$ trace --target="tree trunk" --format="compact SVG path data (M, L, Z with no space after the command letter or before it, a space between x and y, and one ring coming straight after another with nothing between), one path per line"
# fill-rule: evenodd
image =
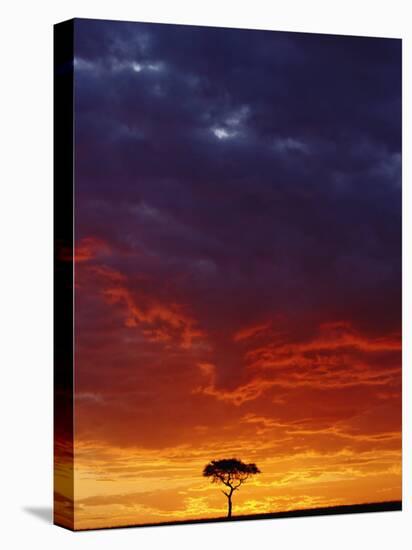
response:
M228 518L231 518L232 514L232 497L231 493L228 497Z

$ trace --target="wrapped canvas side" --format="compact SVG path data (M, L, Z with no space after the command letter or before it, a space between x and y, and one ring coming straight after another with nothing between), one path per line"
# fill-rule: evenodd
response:
M73 416L74 410L73 395L73 347L73 301L74 293L73 236L73 79L73 21L67 21L54 26L54 515L54 523L74 530L74 444Z

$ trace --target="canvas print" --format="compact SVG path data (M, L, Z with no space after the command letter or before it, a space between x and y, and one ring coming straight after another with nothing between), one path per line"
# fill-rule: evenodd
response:
M79 19L55 25L55 523L73 530L402 509L401 445L401 39Z

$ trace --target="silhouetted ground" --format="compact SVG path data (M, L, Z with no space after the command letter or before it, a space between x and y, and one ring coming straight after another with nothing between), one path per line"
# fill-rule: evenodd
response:
M211 523L232 521L255 520L282 518L301 517L327 515L383 512L388 511L402 511L402 501L386 501L388 502L370 503L349 505L345 505L329 507L304 509L298 510L279 512L242 515L234 515L230 520L226 517L208 518L157 523L151 523L135 525L104 527L106 529L137 527L168 526L169 525L181 525L201 523ZM102 529L100 528L93 528L88 530Z

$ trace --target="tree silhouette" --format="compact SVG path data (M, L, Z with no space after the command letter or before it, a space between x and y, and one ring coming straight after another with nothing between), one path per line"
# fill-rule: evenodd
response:
M228 518L232 517L232 495L250 476L261 473L258 467L253 463L247 464L235 458L229 459L213 460L203 468L203 476L211 478L212 483L221 483L227 487L227 490L222 490L223 494L228 498Z

